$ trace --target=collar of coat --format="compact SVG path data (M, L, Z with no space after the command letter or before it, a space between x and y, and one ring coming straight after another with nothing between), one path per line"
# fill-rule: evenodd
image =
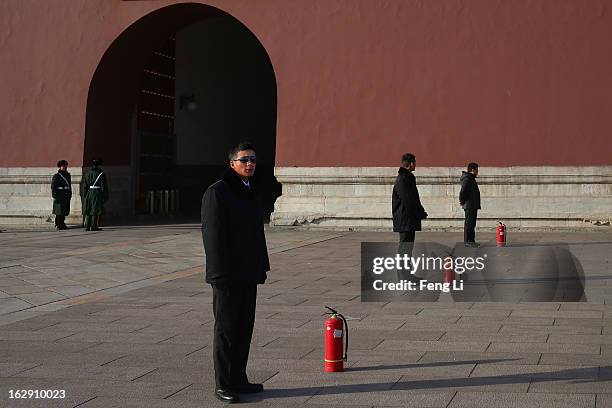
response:
M232 189L239 191L244 191L254 193L253 177L249 178L250 187L246 187L241 178L235 171L228 167L224 172L220 178L225 181Z
M409 170L404 167L400 167L398 171L398 175L402 175L415 177L414 176Z

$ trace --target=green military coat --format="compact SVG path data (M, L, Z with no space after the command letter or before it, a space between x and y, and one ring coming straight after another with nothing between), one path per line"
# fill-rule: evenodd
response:
M70 209L70 201L72 196L71 181L71 175L66 171L59 170L53 177L51 183L51 188L53 200L53 214L58 215L65 216L69 215Z
M83 214L89 216L98 216L104 214L104 203L109 199L109 191L106 177L102 170L98 167L93 167L86 172L83 177L83 184L84 190L83 195L84 199L82 203L83 207Z

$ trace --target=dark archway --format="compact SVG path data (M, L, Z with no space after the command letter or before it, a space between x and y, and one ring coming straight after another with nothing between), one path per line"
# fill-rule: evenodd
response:
M94 157L102 157L111 179L111 188L116 192L110 203L110 214L125 216L148 212L150 206L147 200L150 191L180 190L180 213L197 215L202 193L209 184L217 179L226 164L225 152L239 140L250 140L256 145L258 157L257 181L263 193L267 215L272 211L275 198L280 194L280 187L273 176L276 140L276 81L273 68L266 50L252 32L231 15L211 6L195 3L183 3L158 9L135 22L114 41L103 56L92 78L88 96L85 133L84 164L89 164Z

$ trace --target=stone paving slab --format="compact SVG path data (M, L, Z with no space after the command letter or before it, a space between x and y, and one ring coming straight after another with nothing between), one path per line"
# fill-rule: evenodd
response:
M540 310L518 310L516 311L512 311L511 317L548 317L557 318L590 319L599 319L603 318L603 312L599 311L589 310L582 311L580 310L560 310L556 311Z
M304 347L290 346L292 347L278 348L251 347L249 358L252 359L314 359L321 362L323 358L323 351L322 347L318 348L310 347ZM201 358L212 358L212 347L200 348L202 348L195 353L186 357L187 360L200 361Z
M244 397L245 406L282 407L301 405L316 407L350 406L357 407L409 406L420 407L601 407L612 405L612 302L604 303L611 284L610 255L584 249L590 241L612 241L612 234L579 234L573 237L552 233L515 233L512 239L544 243L562 238L572 242L585 269L587 292L599 296L586 303L517 303L475 302L455 303L448 297L440 302L360 302L359 245L362 241L396 242L396 234L367 232L349 233L287 229L267 229L272 269L267 283L259 288L255 329L248 369L251 380L264 382L266 392ZM91 235L80 231L0 234L0 301L12 306L0 310L0 406L5 406L9 389L66 389L69 398L61 401L29 400L6 406L85 407L205 407L226 406L213 396L212 327L212 290L202 281L203 254L199 226L166 227L141 229L115 228ZM331 305L351 317L351 342L346 372L333 374L322 373L323 347L322 333L324 305ZM460 233L420 233L416 239L450 243L462 238ZM74 292L61 295L55 288L75 288ZM84 294L76 288L89 288Z
M100 396L120 398L127 400L136 400L142 398L155 398L160 399L168 397L191 385L189 382L168 384L162 383L151 383L127 381L109 380L98 380L82 379L77 381L73 380L65 380L55 386L59 389L65 389L68 395L79 395L93 397Z
M33 306L31 303L15 297L6 298L0 299L0 307L4 313L10 313L16 311L22 310L26 308L29 308ZM14 294L8 293L10 296Z
M96 397L89 395L76 395L74 394L61 399L30 399L8 400L13 404L10 408L16 407L21 408L70 408L80 406Z
M18 331L4 330L0 332L0 340L6 340L8 341L13 340L36 341L48 342L52 342L69 337L77 333L75 332L66 331L58 332L42 332Z
M0 378L4 378L14 376L22 372L29 370L38 366L40 364L32 363L28 364L18 363L0 363Z
M307 389L281 389L267 390L260 394L248 396L248 395L241 396L241 401L246 402L252 402L254 406L260 406L261 401L265 404L271 403L281 407L286 407L299 406L303 405L315 395L318 390L315 386ZM225 407L228 405L220 402L216 399L211 391L210 387L204 387L194 384L169 397L168 400L179 404L188 401L196 401L205 407ZM321 404L328 407L328 404Z
M491 343L487 351L494 352L541 353L556 353L579 354L600 354L601 346L594 344L585 344L545 343L511 343L501 342L499 343Z
M50 289L45 290L47 291L34 293L20 294L19 297L20 299L35 306L43 305L65 299L67 298L67 295L53 291Z
M418 360L420 364L433 363L444 363L448 364L451 362L455 363L460 362L475 364L491 363L498 364L517 364L522 365L539 363L542 355L539 353L502 353L482 352L428 351Z
M555 393L563 393L582 394L587 393L608 394L612 394L612 379L600 379L595 380L590 379L578 380L557 380L553 381L539 380L534 380L530 388L529 392L538 393L544 393L548 394Z
M387 389L387 384L375 385L354 384L345 386L326 387L310 399L309 402L324 404L338 404L347 405L356 400L362 403L381 406L422 407L442 408L447 407L454 395L454 391L441 392L439 391L422 391L404 390L400 391Z
M612 355L586 354L565 354L543 353L539 362L540 364L557 365L593 366L607 366L612 365Z
M63 353L78 352L97 344L93 343L57 342L30 341L12 340L0 340L0 357L7 355L14 351L27 350L32 353L42 353L46 352Z
M520 334L524 333L526 334L533 333L531 334L544 333L565 335L568 334L601 334L602 328L594 326L589 327L579 326L580 327L572 326L543 326L523 325L505 324L499 329L499 333L513 333Z
M497 302L476 302L472 304L471 309L480 309L489 310L502 309L508 311L533 310L558 310L561 308L564 310L597 310L590 307L586 309L578 308L580 309L563 308L563 305L571 305L571 303L547 302L532 302L512 303L511 308L507 303Z
M522 407L545 408L595 408L595 395L591 394L580 395L564 394L539 394L525 393L473 392L458 392L448 407L449 408L488 408L492 407L499 408Z
M80 367L60 365L43 364L28 370L25 370L11 376L17 378L27 377L30 378L56 378L71 379L74 381L79 381L84 378L94 378L102 380L130 381L145 375L155 369L155 367L112 367L106 366Z
M612 326L612 320L606 320L599 318L584 318L580 319L574 318L557 318L553 320L555 326L563 326L586 327L595 327Z
M466 323L459 321L454 322L434 321L424 321L420 323L408 321L398 329L398 332L421 330L439 330L446 333L459 332L464 332L469 331L473 333L492 334L498 333L502 327L502 325L497 323L484 322L478 323Z
M95 398L79 406L83 408L107 408L111 407L134 408L202 408L203 406L201 402L197 401L182 401L148 398L140 398L137 400L129 400L124 398L112 397L95 397Z
M476 317L472 316L461 316L457 322L460 322L466 324L471 324L488 322L506 325L510 324L515 325L549 326L551 326L556 323L555 318L551 317L550 318L542 317L524 317L510 316L506 317L502 316L480 316Z
M408 377L403 377L393 387L394 390L402 390L406 391L413 390L422 390L444 392L473 392L526 393L530 385L530 379L515 377L497 377L464 378L432 379L428 378L424 380L420 378Z
M594 344L612 344L612 335L601 335L595 334L591 335L579 334L551 334L548 340L549 343L571 343Z
M485 364L478 364L469 377L513 376L511 377L547 378L592 379L598 378L599 372L599 367L577 367L558 365L547 365L543 364L533 365L507 365Z
M202 346L190 345L184 345L162 344L158 343L154 344L129 343L113 342L103 342L99 343L82 343L87 347L77 352L90 354L109 353L121 353L124 355L150 356L155 355L161 356L166 355L181 354L186 356L197 351L202 349Z
M489 347L490 343L488 342L453 342L431 341L412 341L392 340L386 339L376 348L380 350L391 351L397 350L398 351L484 351Z
M89 354L85 352L63 353L41 352L33 354L27 351L11 351L11 353L4 358L4 361L15 363L26 363L38 365L49 365L54 366L61 365L70 367L79 366L87 368L88 367L104 366L115 360L120 358L125 355L123 352Z
M531 333L480 333L477 337L479 341L494 342L532 342L530 343L546 342L549 338L549 334ZM449 331L437 340L447 342L469 342L470 340L474 340L475 336L473 331L468 332L466 331Z
M187 382L191 384L197 384L208 389L212 392L215 386L212 366L208 370L202 369L205 367L186 367L176 368L158 367L153 370L149 370L132 382L136 384L143 382L148 383L161 383L170 384ZM248 375L252 382L262 383L269 379L279 372L272 370L248 369Z
M398 374L405 378L450 378L454 379L469 376L474 369L476 364L470 361L438 364L416 363L396 363L378 364L380 359L361 359L351 365L347 372L360 374L364 373L379 374L383 373L387 375L394 374Z
M510 314L515 312L510 310L496 309L471 309L437 308L435 309L425 309L420 312L419 315L425 318L432 316L459 316L482 317L489 319L498 317L503 318L510 316Z

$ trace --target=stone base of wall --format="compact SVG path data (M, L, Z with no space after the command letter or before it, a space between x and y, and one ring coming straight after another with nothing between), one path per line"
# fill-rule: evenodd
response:
M593 167L481 167L478 180L481 191L483 210L479 212L478 229L494 228L498 220L503 222L513 229L524 228L550 229L563 227L576 229L589 228L612 229L612 166ZM283 195L277 199L271 221L271 225L342 229L391 229L391 190L398 168L378 167L348 168L311 167L307 168L277 167L274 174L283 186ZM56 168L0 168L0 225L29 225L53 222L50 182ZM463 224L463 212L458 203L460 168L418 167L415 173L422 202L430 216L424 223L424 229L461 229ZM131 167L104 167L111 189L111 198L106 207L108 217L128 217L134 214L133 179ZM81 168L70 168L73 184L73 198L68 223L81 223L81 205L79 191Z
M612 166L592 167L481 167L478 179L481 192L483 209L479 213L478 228L493 228L501 220L513 229L522 228L610 228L612 217ZM398 168L378 167L347 168L333 167L277 167L274 174L283 186L283 195L277 199L271 223L275 225L285 225L347 229L391 229L391 192ZM463 168L435 167L418 167L415 172L421 200L430 217L423 224L424 229L462 229L464 214L457 200L460 188L459 179Z
M0 225L28 225L52 223L54 219L50 185L52 176L57 172L57 168L0 168ZM103 169L108 178L110 189L110 198L105 208L108 217L123 217L133 214L134 200L132 192L132 172L130 167L104 166ZM71 202L71 212L65 221L69 224L79 224L82 219L81 210L80 189L79 185L81 180L82 168L69 168L72 178L72 186L73 196Z

